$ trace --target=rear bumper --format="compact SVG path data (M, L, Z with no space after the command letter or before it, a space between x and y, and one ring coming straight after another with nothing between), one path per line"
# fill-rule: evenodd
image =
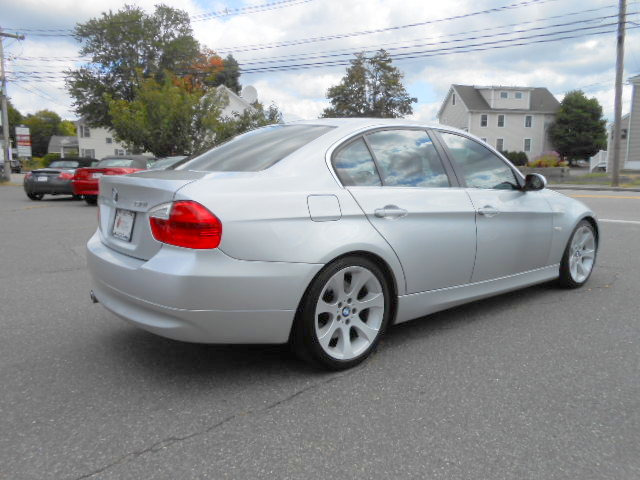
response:
M35 181L32 179L24 182L23 186L26 193L45 194L64 194L73 195L73 190L72 185L70 180L63 180L52 177L44 182Z
M99 185L97 180L84 181L72 180L72 189L74 194L79 195L99 195Z
M198 251L164 245L148 262L121 254L103 244L98 231L87 243L87 256L95 297L107 309L135 326L167 338L198 343L283 343L287 342L297 307L305 288L323 265L295 263L240 261L227 256L219 250Z

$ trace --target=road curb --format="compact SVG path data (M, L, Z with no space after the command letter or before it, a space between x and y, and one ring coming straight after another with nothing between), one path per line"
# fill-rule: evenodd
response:
M580 190L603 191L628 192L640 192L640 187L616 187L596 185L575 185L564 184L560 185L549 185L548 188L555 190Z

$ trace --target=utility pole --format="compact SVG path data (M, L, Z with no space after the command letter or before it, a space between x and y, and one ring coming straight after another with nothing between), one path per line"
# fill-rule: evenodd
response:
M4 169L2 176L4 180L10 181L11 175L11 159L9 153L9 129L7 100L6 77L4 61L3 41L3 37L14 38L20 40L24 39L24 35L19 35L4 33L0 28L0 59L1 95L2 122Z
M626 0L619 0L619 10L617 36L617 47L616 70L615 86L614 117L613 142L612 151L613 155L612 164L613 173L612 174L612 186L619 186L620 176L620 152L622 105L622 80L624 64L624 47L626 14Z

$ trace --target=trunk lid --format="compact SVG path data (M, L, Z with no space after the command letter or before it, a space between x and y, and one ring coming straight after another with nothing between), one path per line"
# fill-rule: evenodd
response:
M99 226L102 242L111 248L121 253L144 260L151 258L161 248L162 244L154 239L150 229L148 211L161 204L173 201L176 191L188 184L206 176L207 172L164 170L157 171L143 171L129 175L105 175L100 178L99 213ZM128 231L127 224L131 219L132 214L126 212L133 212L133 216L129 240L122 234L122 230L118 229L119 237L114 235L114 224L116 220L116 213L121 211L118 217L120 225L124 224L125 232Z

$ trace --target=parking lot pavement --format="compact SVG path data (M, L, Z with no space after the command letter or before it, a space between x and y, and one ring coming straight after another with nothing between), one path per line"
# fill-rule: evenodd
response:
M270 478L625 479L640 478L640 318L637 301L640 291L640 224L602 222L602 247L595 272L585 289L566 291L542 285L443 312L393 328L368 363L343 373L321 373L296 360L280 346L206 346L173 342L136 330L88 301L89 281L84 264L84 245L96 226L96 209L82 202L47 197L41 202L28 201L20 187L1 186L0 191L0 311L0 479ZM640 221L640 199L587 196L582 192L564 192L590 204L602 219Z

